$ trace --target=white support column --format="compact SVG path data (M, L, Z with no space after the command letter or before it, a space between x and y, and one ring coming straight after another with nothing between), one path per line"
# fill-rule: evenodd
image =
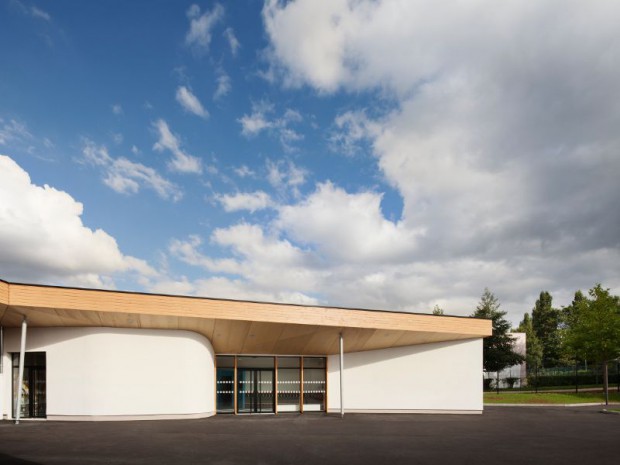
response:
M4 365L3 367L4 359L4 335L3 326L0 325L0 374L2 374L4 370Z
M342 333L341 332L339 337L340 355L340 407L341 417L344 417L344 406L343 391L344 393L343 384L343 374L344 352L344 346Z
M25 355L26 338L27 326L27 320L25 315L22 320L21 331L20 354L19 360L18 379L18 383L16 409L15 424L19 424L22 402L22 391L24 371Z

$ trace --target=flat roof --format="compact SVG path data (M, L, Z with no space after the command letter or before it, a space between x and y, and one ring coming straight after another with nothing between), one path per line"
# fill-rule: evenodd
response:
M193 331L204 335L210 340L216 353L281 354L317 355L338 353L338 334L343 333L346 352L353 352L434 342L485 337L491 335L491 320L464 317L363 309L235 300L204 297L173 295L16 283L0 280L0 324L6 327L18 327L25 315L31 327L67 327L92 326L122 328L172 329Z

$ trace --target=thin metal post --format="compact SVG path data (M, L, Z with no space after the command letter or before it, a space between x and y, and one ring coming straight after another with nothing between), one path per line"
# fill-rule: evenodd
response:
M26 336L27 328L27 320L25 315L22 320L21 331L20 354L19 361L17 398L16 411L15 424L19 424L21 413L23 386L24 367L25 357Z
M344 417L344 408L343 391L344 393L343 384L343 375L344 353L344 346L342 332L339 336L340 356L340 409L341 417Z
M4 373L3 372L4 349L4 339L3 326L0 326L0 374Z
M576 358L575 363L575 392L578 393L579 384L578 377L578 361Z

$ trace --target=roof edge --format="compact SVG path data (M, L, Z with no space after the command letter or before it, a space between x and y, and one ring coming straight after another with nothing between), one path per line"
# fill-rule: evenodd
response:
M434 315L430 313L391 310L336 306L330 305L316 305L293 303L263 301L197 296L178 294L153 293L138 291L131 291L108 289L89 288L83 287L54 285L30 283L12 282L0 278L0 306L5 305L10 305L9 293L8 290L12 285L19 286L38 287L56 289L112 293L116 293L132 295L139 295L163 297L185 298L190 299L214 301L247 303L307 308L317 308L341 310L361 311L382 313L401 314L407 314L425 316L432 316L448 318L479 320L489 320L484 318L456 315ZM3 302L2 284L5 284L7 288L6 296L7 296L6 302Z

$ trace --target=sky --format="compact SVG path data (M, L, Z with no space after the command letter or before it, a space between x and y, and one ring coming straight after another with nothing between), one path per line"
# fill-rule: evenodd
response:
M545 0L442 2L422 0L247 1L243 2L0 0L0 278L10 281L242 299L422 312L430 312L436 304L448 314L471 315L485 287L495 293L514 325L531 309L541 290L550 291L557 307L569 304L575 291L600 283L620 293L620 5L617 1Z

